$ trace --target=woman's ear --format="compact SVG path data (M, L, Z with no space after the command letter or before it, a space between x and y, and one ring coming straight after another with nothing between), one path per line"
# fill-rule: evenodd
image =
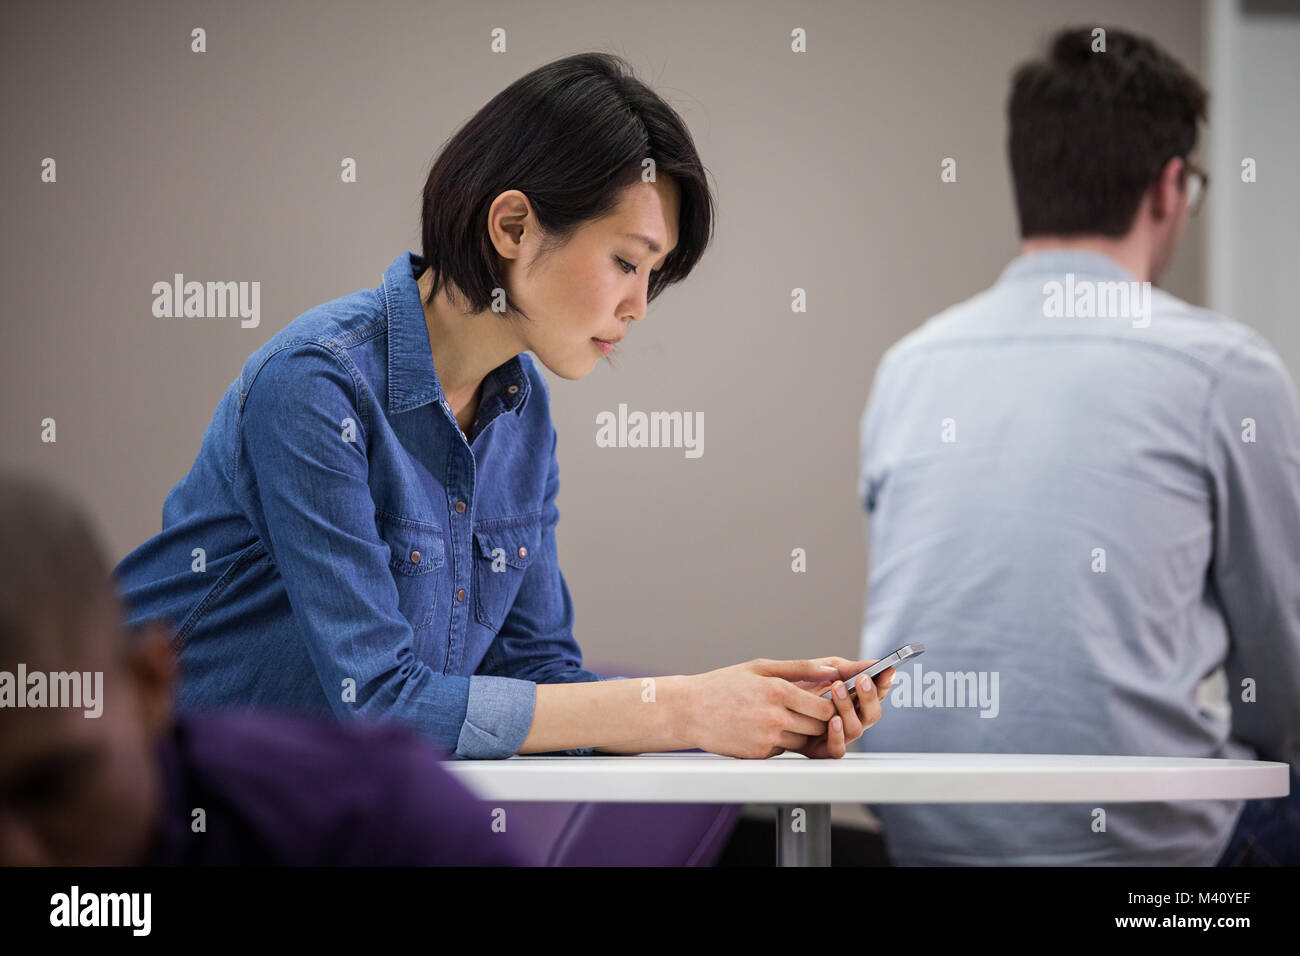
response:
M127 670L146 729L155 735L164 732L171 724L173 713L173 696L176 677L176 661L170 626L160 618L140 624L129 639Z

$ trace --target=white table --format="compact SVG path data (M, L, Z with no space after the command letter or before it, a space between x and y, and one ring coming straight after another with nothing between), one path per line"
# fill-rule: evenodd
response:
M785 824L777 827L777 863L786 866L830 864L830 804L835 803L955 803L1108 801L1135 802L1204 799L1255 799L1282 796L1289 792L1289 765L1277 762L1165 757L1014 754L850 753L840 760L814 760L788 753L764 760L743 760L702 753L648 754L633 756L517 756L502 760L450 761L445 766L482 798L509 801L733 803L778 804L779 821L789 821L795 809L803 809L804 832L795 832Z

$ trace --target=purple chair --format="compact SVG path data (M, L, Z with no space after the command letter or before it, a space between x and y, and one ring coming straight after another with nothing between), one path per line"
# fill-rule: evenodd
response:
M714 866L740 818L740 805L661 803L587 803L513 802L495 803L505 809L508 831L538 865L555 866Z
M741 815L741 805L666 803L599 803L509 802L500 804L506 811L507 828L534 860L545 866L715 866ZM637 673L635 668L588 666L594 672L604 674Z

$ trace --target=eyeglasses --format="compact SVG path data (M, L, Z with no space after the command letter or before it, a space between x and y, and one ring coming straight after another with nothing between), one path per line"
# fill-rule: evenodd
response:
M1206 172L1189 160L1185 159L1184 163L1186 176L1187 204L1190 216L1195 216L1203 203L1205 194L1208 189L1209 180Z

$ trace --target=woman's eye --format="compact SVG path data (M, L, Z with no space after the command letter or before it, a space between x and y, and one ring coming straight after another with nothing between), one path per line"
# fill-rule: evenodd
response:
M625 274L630 273L637 274L637 269L635 266L616 256L615 258ZM651 270L651 276L658 276L662 271L662 269Z

